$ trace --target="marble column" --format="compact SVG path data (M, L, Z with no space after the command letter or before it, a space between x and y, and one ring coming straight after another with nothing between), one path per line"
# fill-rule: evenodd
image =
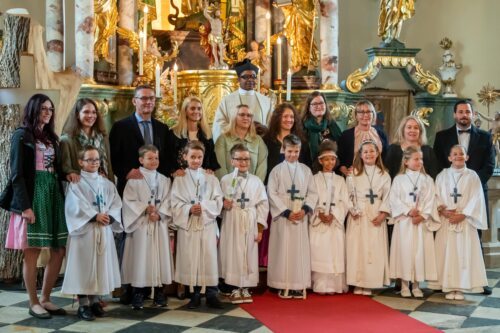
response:
M93 0L75 0L75 62L76 70L81 76L85 82L93 82L94 60L94 32L95 28L94 15L94 5Z
M46 0L46 27L47 57L49 68L55 72L59 72L64 70L64 11L63 0Z
M129 45L128 41L119 37L118 38L118 58L117 62L118 80L119 84L125 86L129 86L132 84L134 75L133 68L133 52ZM119 21L118 26L125 29L133 31L135 30L135 23L134 19L135 15L135 0L119 0Z
M266 13L270 13L269 2L268 0L255 0L255 8L254 39L265 46L265 42L268 35L271 36L273 31L268 32L269 28L271 31L271 24L268 24L268 20L266 18ZM267 88L271 87L271 75L272 71L270 57L268 57L263 61L266 68L266 70L263 74L262 78L261 85Z
M338 83L338 59L339 55L338 44L339 22L338 17L338 0L320 0L320 61L321 81L323 88L331 88Z

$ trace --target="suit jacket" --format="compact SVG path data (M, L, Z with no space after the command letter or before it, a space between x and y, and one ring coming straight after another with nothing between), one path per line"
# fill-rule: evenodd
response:
M478 175L481 181L484 190L487 190L487 181L493 174L495 163L495 150L492 141L491 134L472 125L470 136L469 147L466 148L470 159L467 162L467 168L474 170ZM456 126L453 126L445 130L441 131L436 134L434 145L434 150L438 159L440 168L441 170L450 167L451 163L448 159L449 152L452 147L459 143Z
M341 136L337 143L338 147L337 151L339 163L338 167L343 166L348 168L352 166L353 161L354 157L354 144L355 140L354 135L355 129L354 127L344 131ZM386 152L388 148L388 141L386 136L384 132L376 128L375 128L378 134L381 141L382 147L382 159L384 159Z
M121 196L125 187L127 174L134 168L140 168L138 149L144 145L144 140L134 113L132 115L114 123L109 136L111 156L111 163L114 173L117 178L117 188ZM153 118L151 119L153 131L152 135L153 139L153 143L159 150L159 158L160 162L158 172L168 177L169 160L174 158L167 144L167 137L170 131L166 125Z
M384 160L384 165L387 169L392 180L396 177L401 167L401 163L403 159L403 152L399 144L391 144L388 148ZM424 145L420 147L422 151L423 155L423 161L425 172L435 180L436 177L440 169L438 161L432 147Z

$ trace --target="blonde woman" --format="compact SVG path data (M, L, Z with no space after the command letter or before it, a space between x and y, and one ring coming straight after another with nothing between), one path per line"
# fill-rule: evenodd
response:
M205 152L202 167L209 172L213 172L219 168L215 154L211 131L206 120L201 99L195 96L187 96L184 100L180 109L178 123L172 129L167 140L167 146L171 148L175 155L170 160L168 173L174 177L184 175L187 164L182 157L183 150L187 143L194 140L202 142L205 148Z
M237 106L237 111L231 119L229 124L221 136L217 140L215 146L215 151L220 167L216 172L217 177L220 179L225 175L233 171L233 167L231 163L231 157L230 150L236 144L242 144L247 147L250 153L250 161L249 172L257 176L264 182L267 170L267 160L268 150L262 138L256 134L253 118L253 114L248 105L242 104Z

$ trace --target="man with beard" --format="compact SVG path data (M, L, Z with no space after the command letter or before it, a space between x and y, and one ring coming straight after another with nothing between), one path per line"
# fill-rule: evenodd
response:
M237 106L243 104L248 105L250 110L253 115L253 119L256 124L257 134L261 135L263 130L261 125L266 126L271 114L272 107L270 98L254 90L256 85L259 68L251 63L249 59L245 59L244 61L236 64L234 69L238 75L239 89L224 97L220 103L215 113L213 124L212 133L214 143L237 112Z
M472 105L470 100L460 100L454 106L454 115L455 125L447 129L437 133L434 144L434 150L439 161L441 169L450 167L451 162L447 159L451 148L455 145L459 144L465 147L469 156L467 163L467 168L475 171L480 178L488 212L487 182L493 173L495 164L495 150L492 141L491 134L472 125L473 115ZM484 294L491 294L491 289L486 286ZM479 236L481 240L481 230L478 230ZM489 214L488 216L488 225L489 223Z

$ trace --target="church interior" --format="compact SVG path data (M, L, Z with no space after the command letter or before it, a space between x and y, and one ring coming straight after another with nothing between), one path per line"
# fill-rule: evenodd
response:
M108 131L116 121L134 113L132 99L136 86L149 85L155 89L155 118L171 127L177 122L182 102L187 96L199 96L209 122L213 122L217 108L225 96L238 89L238 77L232 67L247 58L258 68L256 90L269 98L273 104L290 103L301 111L309 94L317 89L326 96L328 111L342 131L354 126L356 102L366 99L372 102L389 141L394 142L400 121L408 115L416 116L425 126L429 145L433 146L436 133L455 124L453 106L460 100L471 99L474 111L473 126L490 133L496 153L495 169L487 184L489 228L482 233L482 248L490 294L466 294L464 300L447 300L442 293L426 289L422 298L401 298L392 287L374 290L371 296L351 295L311 296L306 299L280 302L276 295L256 292L254 304L242 306L226 303L224 309L201 308L194 311L187 309L188 300L169 295L167 308L149 308L135 312L112 297L104 298L106 317L92 322L81 321L75 314L78 306L72 295L61 294L60 285L52 291L52 301L67 311L68 315L45 320L33 318L26 310L30 303L22 282L22 251L4 249L10 212L0 211L0 332L300 332L308 329L312 332L418 332L483 333L500 331L500 141L500 19L500 1L484 0L318 0L1 0L0 8L0 190L5 187L9 178L9 156L11 135L21 122L23 108L32 94L41 93L51 97L56 109L55 130L60 134L77 98L94 99ZM398 18L390 16L399 6L406 6Z

